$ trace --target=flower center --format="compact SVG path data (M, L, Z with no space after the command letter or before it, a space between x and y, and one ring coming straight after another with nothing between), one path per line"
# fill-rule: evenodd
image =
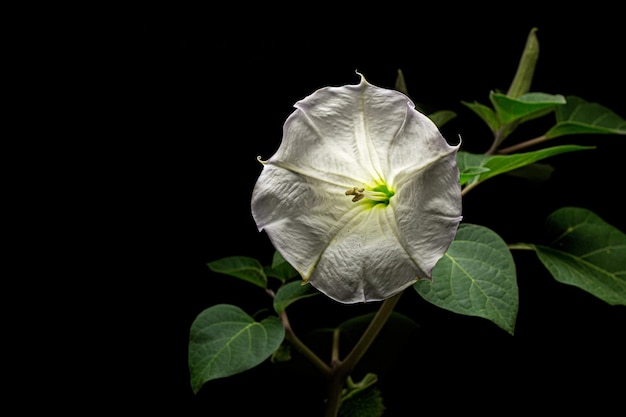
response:
M396 193L392 190L390 190L386 184L380 184L372 188L354 187L346 191L345 195L349 196L353 196L352 201L354 202L358 202L364 199L367 199L364 201L372 204L383 204L388 205L391 197Z

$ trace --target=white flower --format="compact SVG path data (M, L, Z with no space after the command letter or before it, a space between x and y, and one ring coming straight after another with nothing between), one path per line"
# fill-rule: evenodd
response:
M275 248L301 275L304 280L329 297L343 303L352 303L383 300L395 295L420 279L432 279L432 270L451 244L462 217L461 191L456 156L459 146L449 145L431 120L416 110L411 100L400 92L370 85L360 73L360 84L322 88L293 105L296 109L284 123L282 142L277 152L265 162L252 194L252 214L259 230L265 230Z

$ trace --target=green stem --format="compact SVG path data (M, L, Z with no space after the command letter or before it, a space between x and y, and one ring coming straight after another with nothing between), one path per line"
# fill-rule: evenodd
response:
M382 329L384 325L393 311L402 293L402 292L394 296L385 300L381 305L378 311L357 343L343 361L338 360L333 361L328 385L325 417L337 417L341 403L341 392L345 384L348 377L366 352ZM337 337L339 333L335 333L333 351L338 347Z
M507 154L541 143L549 139L544 135L543 135L536 138L525 141L509 147L498 150L497 154Z
M491 146L485 153L486 155L490 155L495 154L497 150L500 145L506 138L506 137L503 132L504 132L504 128L502 126L494 135L494 140Z
M461 196L465 196L468 192L479 184L479 182L476 182L465 186L462 190L461 192Z
M517 243L515 244L509 244L507 245L509 249L516 250L534 250L533 246L529 244L523 243Z
M332 371L330 367L323 361L297 337L292 329L285 310L283 310L279 315L286 333L285 334L286 340L293 346L319 370L320 370L322 374L328 377L331 377Z
M402 292L398 294L385 300L365 331L361 338L356 344L352 350L342 362L341 366L348 369L350 374L377 336L393 311L401 296Z

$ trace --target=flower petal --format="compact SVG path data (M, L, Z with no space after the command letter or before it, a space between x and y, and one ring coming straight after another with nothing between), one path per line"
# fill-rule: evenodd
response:
M265 230L274 246L293 267L301 274L304 279L308 279L319 258L330 242L338 227L344 224L341 220L343 216L350 216L350 212L359 211L357 206L345 194L346 187L339 186L268 163L264 167L253 191L252 200L252 213L259 231Z
M410 175L404 176L404 180L397 185L395 198L391 200L390 205L394 213L399 233L398 238L404 248L410 255L418 270L423 271L419 278L426 279L432 279L432 270L441 257L445 254L456 234L458 226L462 219L462 206L458 167L456 163L456 150L444 157Z
M358 215L346 224L321 256L309 280L312 285L334 300L345 303L352 303L384 300L396 294L415 283L421 272L396 237L397 232L392 212L380 204L368 210L360 211Z

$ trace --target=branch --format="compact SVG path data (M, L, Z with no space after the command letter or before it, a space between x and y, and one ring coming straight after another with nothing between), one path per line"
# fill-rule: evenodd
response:
M286 310L283 310L279 315L286 332L285 335L286 340L291 344L305 357L312 362L313 365L321 371L324 376L331 377L332 371L330 367L325 363L307 346L297 337L290 325L287 315Z
M549 138L543 135L536 138L528 140L506 148L501 149L496 152L499 154L507 154L541 143L549 139Z

